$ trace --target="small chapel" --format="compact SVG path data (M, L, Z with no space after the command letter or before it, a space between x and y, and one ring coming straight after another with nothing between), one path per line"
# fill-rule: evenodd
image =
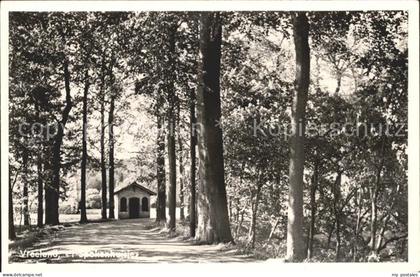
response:
M121 187L114 192L116 207L118 219L148 218L150 218L150 197L156 195L156 193L145 187L141 185L136 182L134 182L126 186Z

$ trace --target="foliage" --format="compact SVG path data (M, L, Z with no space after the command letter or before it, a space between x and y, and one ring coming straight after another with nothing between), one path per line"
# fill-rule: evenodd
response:
M24 180L28 179L30 206L36 206L37 157L41 157L43 168L41 176L46 186L50 181L52 140L46 139L45 132L59 121L64 104L63 59L68 58L74 107L66 127L62 151L61 194L63 211L79 201L79 164L81 156L81 98L86 79L90 82L89 100L87 207L99 208L101 184L99 162L100 107L103 103L108 110L110 95L115 96L116 186L122 185L131 180L136 180L155 190L157 186L156 117L171 119L167 109L179 106L179 128L175 131L183 149L177 144L176 157L184 164L184 192L188 199L189 186L190 142L189 110L191 92L197 89L197 69L200 61L198 12L98 13L12 13L10 17L9 98L9 172L11 179L15 213L21 212ZM343 12L308 12L310 28L311 78L307 109L304 209L305 239L313 243L313 256L306 261L392 261L407 260L408 209L407 204L407 129L408 84L407 13L395 11ZM289 119L294 84L295 58L291 25L291 12L224 12L223 17L223 34L221 76L223 146L229 215L233 237L242 250L266 258L284 256L287 218L286 198L289 182ZM42 135L23 134L19 128L24 123L31 127L37 122L42 123ZM170 51L169 34L175 34L175 51ZM27 172L23 174L23 158L27 153L29 157ZM308 235L313 222L314 237Z

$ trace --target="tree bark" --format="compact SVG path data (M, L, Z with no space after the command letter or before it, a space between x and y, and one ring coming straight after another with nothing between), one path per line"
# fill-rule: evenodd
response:
M64 129L68 119L73 103L72 105L70 86L70 73L68 69L68 62L66 58L63 63L66 98L65 102L66 102L62 115L62 120L57 125L57 133L53 140L52 153L52 179L51 184L46 185L45 196L45 204L46 216L45 223L49 225L59 225L59 199L60 181L61 159L61 148L64 135Z
M86 69L85 76L85 84L83 98L83 109L82 114L83 112L82 135L82 149L81 172L81 188L80 211L80 223L87 223L86 206L86 177L87 155L87 109L88 111L87 102L87 97L89 89L90 84L89 82L88 69Z
M190 96L190 161L191 159L190 166L190 202L189 207L190 225L189 223L190 231L190 237L195 237L196 233L196 173L196 146L197 142L196 135L196 125L195 104L196 100L195 93L193 89L191 89Z
M295 90L291 112L291 126L290 149L289 184L288 207L287 244L287 254L286 259L290 261L300 261L304 259L305 255L305 249L303 237L303 173L305 157L304 149L305 143L305 112L307 100L309 82L310 64L310 53L308 41L309 24L306 16L304 12L300 12L293 17L293 30L296 58Z
M29 199L28 190L29 183L28 178L29 173L28 168L28 159L29 161L28 153L28 149L24 148L23 151L22 157L23 169L23 173L22 177L23 181L23 198L22 196L23 202L23 216L24 226L30 226L29 210L28 197Z
M185 220L184 203L184 183L183 181L184 171L182 163L183 163L182 158L181 156L179 162L180 163L179 167L180 173L179 184L180 182L180 197L179 195L180 203L180 220Z
M38 205L37 206L37 226L42 228L43 224L43 191L44 187L43 189L42 162L42 146L40 150L39 148L39 152L37 158L37 187L38 191L37 198Z
M239 213L238 211L239 219L238 218L238 223L235 233L235 238L238 238L241 232L242 228L243 221L245 212L245 209L241 209Z
M376 239L376 233L377 225L376 223L377 219L377 215L376 194L376 190L375 188L371 188L371 193L370 191L371 197L370 196L371 204L371 208L370 227L370 239L371 251L374 252L375 252Z
M370 190L371 211L370 224L370 241L369 245L371 246L371 252L373 253L377 253L376 249L377 223L377 203L379 186L381 181L381 176L383 168L384 163L385 141L385 136L382 140L381 145L380 162L376 172L375 181L374 185Z
M334 185L333 192L334 198L334 202L335 224L336 241L335 256L335 260L336 262L340 261L341 257L341 209L339 206L339 204L341 200L341 179L342 173L340 170L337 175L336 181Z
M252 247L250 248L255 248L256 230L257 219L258 211L258 207L260 199L260 194L263 183L259 182L257 188L255 195L255 201L252 206L251 226L250 227L248 238L248 244Z
M163 126L164 124L164 118L160 109L162 101L163 102L161 97L159 94L158 99L159 103L157 106L156 114L157 116L157 128L158 132L157 137L157 183L158 191L156 207L156 222L166 222L166 195L165 160L165 139Z
M383 241L385 238L385 234L387 227L388 224L395 206L397 202L396 199L398 198L396 197L400 192L401 186L402 185L398 184L396 189L393 191L392 195L391 204L389 208L388 208L386 212L386 216L384 215L380 220L381 224L382 222L382 227L379 233L379 237L376 245L375 250L377 254L383 249L382 244L383 246Z
M337 83L336 87L335 92L334 92L336 96L339 94L341 87L342 77L342 73L337 71L340 69L337 69L336 77L337 81Z
M200 191L198 199L198 205L199 213L198 222L197 239L206 243L229 242L234 242L231 233L228 213L224 173L223 146L222 130L220 124L221 115L220 94L220 68L222 33L222 28L220 14L216 12L203 12L200 16L200 46L201 58L199 70L199 82L197 98L198 120L200 127L198 134L199 165Z
M353 262L356 262L358 253L359 235L360 231L360 227L362 219L362 192L363 194L362 188L359 188L356 192L356 201L355 205L357 206L357 214L356 225L354 231L353 254L352 252L353 258Z
M335 228L336 224L335 223L335 219L333 219L333 222L329 224L329 227L327 239L327 248L330 249L331 242L333 233L334 233ZM333 216L333 212L331 212L331 216Z
M16 239L16 235L14 223L14 214L13 195L13 188L18 176L18 171L16 171L16 174L13 183L12 182L10 173L10 169L9 171L9 180L8 187L9 191L8 202L8 221L9 219L8 237L10 240L14 240Z
M278 226L280 222L280 217L279 219L278 217L272 226L269 236L266 243L265 244L266 247L270 242L275 232L275 231Z
M229 221L232 222L233 213L232 206L232 200L233 202L232 198L233 198L230 194L227 199L228 203L228 209Z
M315 161L314 170L310 192L310 207L311 209L310 222L308 238L307 247L307 258L312 258L313 254L313 245L315 230L315 224L317 208L316 199L316 195L318 183L318 160Z
M174 77L173 72L174 68L175 40L176 26L171 26L169 32L169 50L171 71L171 75L168 82L168 98L167 129L168 127L167 139L169 171L169 181L168 202L169 210L168 229L175 230L176 226L176 167L175 136L175 105L176 99L174 83Z
M180 220L185 220L184 205L184 174L183 153L183 145L181 135L181 126L180 121L181 123L180 102L178 98L177 100L177 121L178 139L179 167L179 174L180 172L179 181L180 187L179 191L180 211Z
M109 72L110 78L110 107L108 119L109 137L109 143L108 141L109 147L109 219L115 219L114 202L114 186L115 182L114 171L114 134L113 130L114 124L115 95L114 86L113 88L114 81L114 77L112 71L112 67Z
M104 90L105 74L104 64L102 67L101 83L100 94L100 106L101 122L100 145L100 152L101 156L100 160L101 168L101 200L102 204L101 215L102 219L107 219L107 183L106 168L105 145L105 94Z
M43 221L44 207L43 203L44 193L43 177L42 156L44 148L43 145L45 137L41 135L40 135L38 143L38 149L36 165L37 167L37 224L38 228L43 226ZM40 114L40 109L37 101L35 101L35 105L36 117L38 123L44 124L46 122L42 122L42 120ZM40 131L43 135L43 127L41 127ZM45 167L44 170L45 172Z

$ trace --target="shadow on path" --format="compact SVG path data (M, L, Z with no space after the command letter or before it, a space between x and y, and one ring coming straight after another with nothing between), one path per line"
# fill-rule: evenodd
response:
M36 243L32 247L22 250L17 250L11 254L10 261L15 262L38 263L42 262L47 263L154 263L159 262L170 263L225 262L247 262L256 261L252 257L237 253L235 249L225 249L217 245L194 245L190 242L180 240L176 238L170 239L158 229L148 229L147 225L151 223L151 219L133 219L131 220L118 220L106 222L80 225L73 225L55 233L52 237L46 238Z

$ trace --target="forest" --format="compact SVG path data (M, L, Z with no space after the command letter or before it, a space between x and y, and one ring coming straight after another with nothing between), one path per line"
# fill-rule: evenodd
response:
M408 234L407 128L408 92L408 13L403 11L253 12L13 12L9 13L9 242L18 241L26 233L62 224L68 214L82 225L116 219L114 195L116 188L128 182L136 181L158 193L153 205L155 225L194 240L198 244L227 244L258 259L281 258L293 262L407 262Z

